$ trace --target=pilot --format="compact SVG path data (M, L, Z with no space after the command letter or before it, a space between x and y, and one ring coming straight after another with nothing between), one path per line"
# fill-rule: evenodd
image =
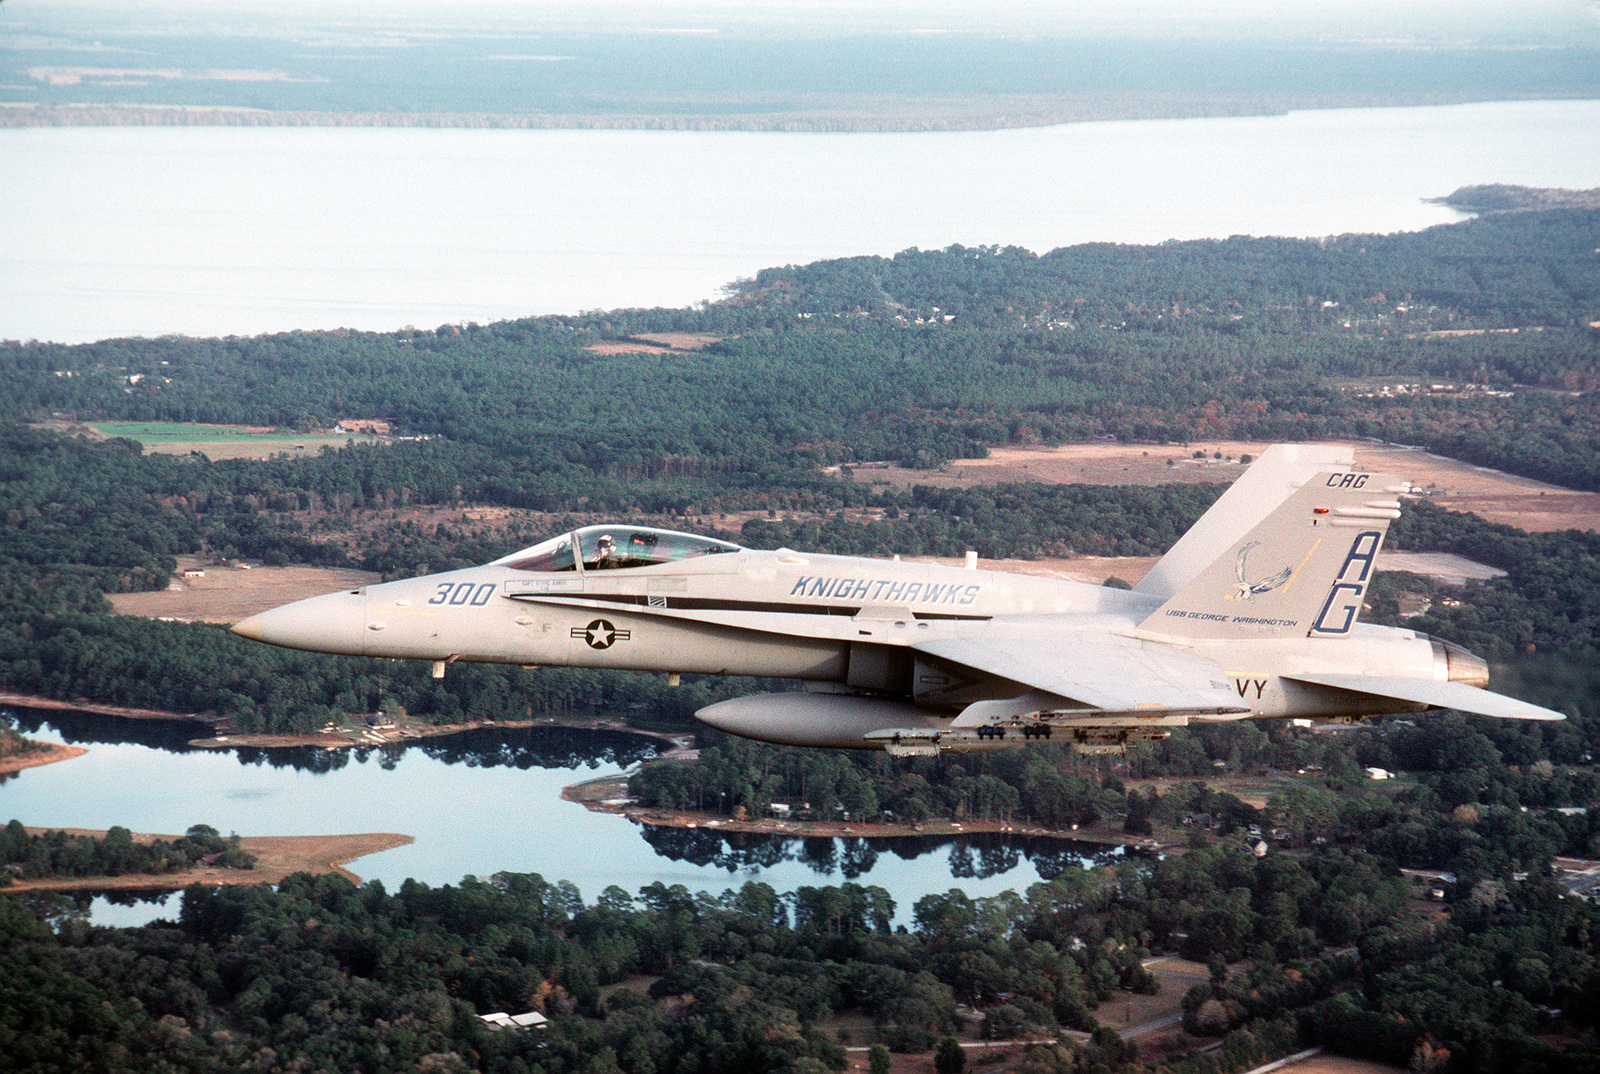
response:
M597 550L595 558L591 565L593 569L605 569L616 566L615 555L615 545L614 538L608 534L602 534L597 541Z

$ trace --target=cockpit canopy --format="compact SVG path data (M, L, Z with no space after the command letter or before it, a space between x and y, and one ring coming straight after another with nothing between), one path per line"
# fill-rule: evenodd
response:
M674 531L614 525L598 525L557 536L498 560L493 564L530 572L577 571L580 558L582 571L634 568L679 561L701 556L741 551L741 546L718 540Z

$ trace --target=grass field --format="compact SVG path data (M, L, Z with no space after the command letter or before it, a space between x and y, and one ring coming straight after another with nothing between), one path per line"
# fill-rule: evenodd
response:
M247 458L264 459L278 453L314 453L328 445L339 447L350 441L379 442L381 437L328 432L305 433L261 427L160 422L95 422L88 426L94 435L103 438L122 437L138 441L151 454L186 454L197 451L214 460Z
M106 437L125 437L146 443L159 442L205 442L239 440L301 440L303 435L290 431L284 432L258 427L211 425L159 422L95 422L91 427Z

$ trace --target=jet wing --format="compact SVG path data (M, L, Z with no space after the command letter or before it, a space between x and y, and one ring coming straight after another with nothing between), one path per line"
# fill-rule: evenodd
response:
M1231 682L1217 663L1171 647L1152 649L1135 640L1108 634L1056 634L1038 637L933 639L912 645L911 649L943 662L1020 683L1040 693L1071 700L1086 709L1149 715L1216 715L1248 712Z
M1420 704L1497 718L1542 721L1558 721L1566 718L1563 714L1461 682L1356 674L1295 674L1282 676L1286 679Z

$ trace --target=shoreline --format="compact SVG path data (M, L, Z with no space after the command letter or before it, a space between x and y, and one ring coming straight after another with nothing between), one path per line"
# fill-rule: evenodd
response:
M412 128L809 133L913 133L997 131L1099 122L1283 116L1291 112L1337 109L1431 107L1481 103L1596 99L1593 87L1559 86L1515 92L1480 90L1249 92L1178 94L1164 92L1003 94L972 93L915 97L909 101L866 93L803 101L788 109L757 112L651 112L592 113L374 110L335 111L218 105L137 105L96 102L53 104L0 101L0 129L90 126L371 127Z
M195 748L228 749L237 747L278 748L309 746L326 749L406 745L425 739L481 729L522 729L545 727L584 730L608 730L650 738L663 744L662 757L692 747L692 732L675 733L632 727L619 720L602 717L563 722L550 717L535 719L483 720L454 724L351 728L335 732L237 733L220 730L227 718L210 713L181 713L85 701L71 701L0 691L0 706L50 712L69 712L128 719L191 722L218 729L214 737L190 739L188 745ZM64 746L60 749L78 751L50 758L63 761L87 751L79 747ZM6 772L0 761L0 773Z
M686 829L703 829L718 833L777 835L795 838L828 837L871 839L906 838L948 838L978 834L997 834L1101 844L1134 850L1170 853L1181 848L1151 839L1098 827L1063 830L1020 822L936 819L918 824L880 822L804 821L764 818L740 820L704 812L666 810L638 805L627 799L626 777L607 776L564 787L561 799L582 805L591 811L621 816L640 825Z
M190 722L213 725L222 719L213 713L183 713L109 704L84 700L65 701L41 696L0 691L0 707L11 707L47 711L77 712L131 719Z
M360 731L220 734L214 738L190 740L189 745L196 748L227 750L235 747L286 748L309 746L330 750L348 748L390 746L407 746L428 739L484 729L521 730L541 727L578 730L606 730L649 738L665 744L661 757L686 747L683 738L692 739L692 734L678 735L632 727L619 720L601 718L572 722L562 722L547 718L469 722L461 724L427 725L400 728L394 727Z
M70 759L80 756L88 752L87 748L40 740L29 740L40 746L47 747L43 751L24 753L0 759L0 776L10 776L27 769Z
M336 873L359 885L362 878L344 867L347 863L367 855L414 842L414 836L398 833L360 833L328 836L240 836L240 847L257 858L254 869L199 867L172 873L80 877L18 878L0 889L0 894L31 891L171 893L192 885L278 884L298 871L316 874ZM25 826L32 836L49 831L63 831L72 836L88 836L102 840L107 832L98 830ZM181 836L134 832L134 841L145 845L157 840L176 841Z

